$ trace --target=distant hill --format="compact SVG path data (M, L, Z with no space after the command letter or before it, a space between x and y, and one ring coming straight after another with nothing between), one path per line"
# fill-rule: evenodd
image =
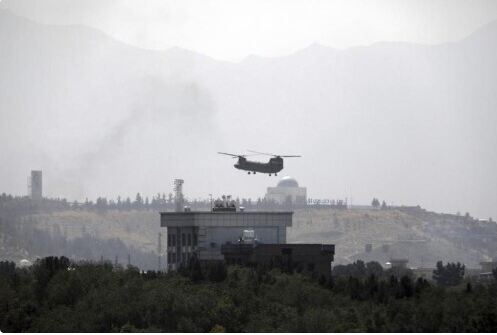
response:
M351 263L356 260L379 261L386 268L386 262L393 258L408 258L410 267L434 268L437 261L465 263L468 268L480 268L479 262L491 260L497 256L497 223L476 220L468 215L462 216L433 213L417 207L402 207L388 210L336 210L312 208L295 210L293 226L287 230L287 243L335 243L336 249L334 265ZM23 257L33 262L37 258L52 255L64 255L76 260L83 259L98 260L102 258L126 264L129 256L132 264L144 269L156 269L159 232L163 234L162 247L164 251L167 241L164 229L160 228L160 214L151 210L107 210L97 211L80 209L53 211L10 216L0 211L0 258L19 262ZM372 252L365 252L366 244L372 244Z
M289 229L288 236L289 243L332 243L336 245L336 254L334 264L347 264L359 259L366 262L376 261L386 267L386 263L393 259L409 259L408 266L416 268L435 268L436 262L440 260L444 262L462 262L468 268L480 269L479 262L492 260L497 257L497 224L493 222L476 220L469 216L452 215L429 212L418 207L400 207L396 209L382 210L351 210L346 211L334 210L303 210L295 212L293 228ZM371 244L372 250L367 253L366 244Z

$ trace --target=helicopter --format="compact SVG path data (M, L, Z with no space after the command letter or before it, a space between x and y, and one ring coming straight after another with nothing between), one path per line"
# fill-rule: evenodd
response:
M231 156L234 158L238 158L238 162L233 166L236 168L242 170L248 171L248 174L255 174L258 172L263 173L267 173L270 177L273 173L276 177L278 172L283 169L283 157L302 157L298 155L277 155L269 153L265 153L248 150L248 151L256 154L248 155L238 155L229 153L221 152L217 152L220 154ZM267 163L252 161L248 160L246 157L256 155L267 155L272 156Z

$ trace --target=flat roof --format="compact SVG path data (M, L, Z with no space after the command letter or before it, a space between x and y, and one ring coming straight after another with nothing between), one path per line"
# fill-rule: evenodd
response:
M242 212L218 211L199 211L191 212L160 212L161 218L161 227L185 227L189 226L208 227L284 227L292 226L292 221L293 211L278 212L274 211L246 211Z
M171 214L175 215L194 214L292 214L295 212L291 211L238 211L192 211L184 212L186 211L178 212L169 211L167 212L160 212L160 214Z

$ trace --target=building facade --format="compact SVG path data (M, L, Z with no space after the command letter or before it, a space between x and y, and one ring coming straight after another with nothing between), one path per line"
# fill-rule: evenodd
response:
M276 187L268 187L267 192L265 196L266 200L275 202L279 204L284 204L286 203L300 205L305 205L307 201L307 189L304 187L300 187L296 179L288 176L281 178Z
M176 269L179 264L186 263L190 256L195 252L200 260L225 260L220 248L224 244L237 243L243 235L244 230L251 229L255 234L255 239L264 244L286 244L286 228L291 226L293 212L249 212L235 211L209 211L193 212L189 211L181 212L161 212L161 227L167 227L167 263L169 268Z

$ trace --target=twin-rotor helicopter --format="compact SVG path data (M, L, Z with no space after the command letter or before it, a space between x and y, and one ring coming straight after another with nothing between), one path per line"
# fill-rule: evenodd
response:
M233 166L236 168L242 170L248 171L248 174L256 174L257 172L262 173L267 173L270 177L273 173L276 177L278 172L283 169L283 158L296 157L302 157L298 155L277 155L269 153L265 153L248 150L250 152L255 153L250 155L238 155L229 153L219 152L217 153L230 156L234 158L238 158L238 162ZM272 156L267 163L252 161L248 160L246 157L256 155L265 155Z

